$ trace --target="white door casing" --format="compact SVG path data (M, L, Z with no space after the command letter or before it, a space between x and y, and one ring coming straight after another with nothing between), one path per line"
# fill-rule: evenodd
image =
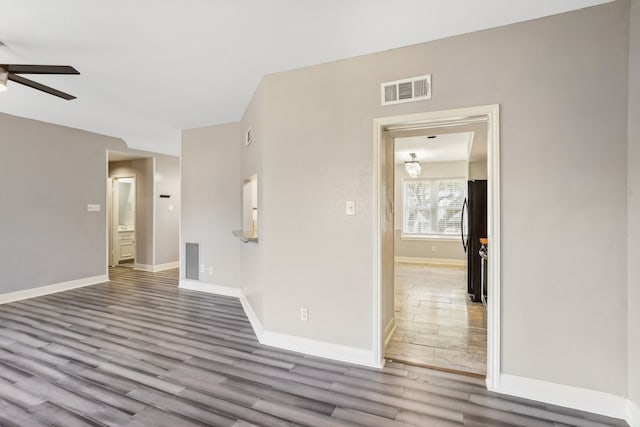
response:
M501 371L500 291L500 191L499 104L378 118L373 120L374 149L373 156L373 204L374 208L373 295L373 365L383 366L385 340L382 310L383 304L383 287L390 276L384 266L388 264L389 250L384 245L387 218L385 214L387 193L385 189L387 178L384 162L388 148L384 136L385 129L389 127L424 128L466 124L482 121L487 121L488 177L488 196L487 211L489 248L488 273L488 292L490 296L487 306L487 377L486 382L489 389L498 389Z

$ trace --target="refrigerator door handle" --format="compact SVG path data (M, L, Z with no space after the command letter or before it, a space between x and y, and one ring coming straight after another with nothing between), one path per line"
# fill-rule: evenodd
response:
M465 206L468 210L468 205L467 198L465 198L462 209L461 218L461 238L464 251L467 252L467 245L466 240L464 234L464 222Z

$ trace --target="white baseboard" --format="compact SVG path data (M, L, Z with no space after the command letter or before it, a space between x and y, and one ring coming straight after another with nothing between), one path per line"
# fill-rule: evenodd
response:
M64 291L95 284L107 282L109 279L107 275L99 275L65 282L42 286L34 288L23 290L2 294L0 294L0 304L2 304L36 297Z
M279 333L265 330L246 297L239 288L235 288L204 283L197 281L181 279L180 288L205 292L226 296L238 297L257 337L261 344L315 356L372 367L380 367L375 363L372 350L356 348L297 336Z
M505 374L500 375L499 388L490 390L495 392L520 397L537 401L621 419L629 420L629 401L623 397L588 389L587 389ZM629 422L630 426L637 425Z
M242 294L241 289L202 282L200 281L185 279L180 279L179 284L179 288L204 292L225 296L230 296L239 298Z
M384 335L384 348L386 348L391 338L397 327L397 324L394 316L390 321L385 328Z
M463 267L467 264L466 260L456 259L434 258L412 257L407 257L397 256L393 258L395 262L422 264L446 265L451 266L458 266Z
M172 262L163 264L153 265L141 264L135 263L133 268L136 270L151 272L158 272L179 267L180 265L179 261L175 261L177 262Z
M337 344L296 336L263 330L262 335L261 344L324 358L371 367L380 367L374 363L373 351L368 349L363 349Z
M239 298L246 314L258 339L263 344L263 327L259 319L255 313L251 305L247 299L241 291Z
M640 427L640 406L634 403L629 400L628 403L628 415L627 420L628 424L632 427Z
M179 268L180 264L179 260L174 262L172 262L161 264L156 264L154 268L154 272L158 272L176 268Z

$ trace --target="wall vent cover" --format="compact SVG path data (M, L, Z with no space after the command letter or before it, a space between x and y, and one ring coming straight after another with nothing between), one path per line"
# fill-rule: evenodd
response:
M381 83L381 102L382 106L431 99L431 74L422 76L388 82Z

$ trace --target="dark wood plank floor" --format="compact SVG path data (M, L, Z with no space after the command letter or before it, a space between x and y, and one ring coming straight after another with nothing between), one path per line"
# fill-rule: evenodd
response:
M270 348L259 344L237 299L177 289L178 270L150 274L119 267L111 270L111 282L8 304L0 306L0 425L7 426L227 426L404 426L492 426L627 425L620 421L513 398L509 399L487 392L481 380L410 366L392 363L382 370L370 369Z

